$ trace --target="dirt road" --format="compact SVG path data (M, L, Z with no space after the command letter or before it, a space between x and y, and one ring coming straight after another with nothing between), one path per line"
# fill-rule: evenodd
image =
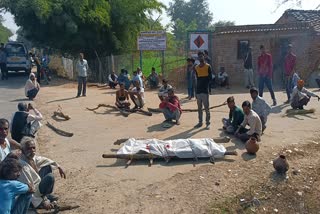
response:
M47 120L64 130L75 133L73 137L69 138L59 136L44 126L39 133L40 153L55 160L63 166L68 176L67 180L58 179L55 191L60 198L60 203L80 205L82 207L67 213L207 213L210 205L219 201L224 198L234 197L256 182L269 177L273 170L271 162L284 147L301 144L313 139L318 131L319 104L315 99L311 101L309 108L317 108L316 114L289 118L281 116L289 106L280 104L286 97L282 92L275 93L280 105L273 109L268 121L268 127L263 135L259 153L254 157L244 154L245 150L242 143L234 139L229 143L225 145L230 151L235 149L239 152L239 156L219 161L214 165L202 161L194 168L191 161L172 162L168 165L162 162L156 162L152 167L148 167L146 162L136 162L128 168L124 169L125 161L101 158L102 153L115 153L119 146L112 145L114 141L120 138L135 137L167 139L184 138L216 137L224 135L221 130L221 119L228 116L228 110L226 106L211 111L212 125L210 130L192 128L197 122L197 113L183 113L180 126L175 126L169 129L163 129L160 123L164 120L162 114L155 114L151 117L144 116L139 114L133 114L126 118L109 109L101 108L95 112L87 111L85 107L96 107L98 103L113 104L115 97L114 90L107 89L89 88L87 97L75 98L76 89L74 84L59 80L55 86L43 88L36 102ZM239 89L223 90L217 90L210 97L211 106L223 103L230 94L234 96L238 105L251 96L245 90ZM56 121L51 118L53 111L57 109L60 104L64 112L72 117L70 121ZM157 108L159 102L155 91L146 92L147 107ZM182 99L183 108L196 108L196 102ZM265 93L266 100L271 103L270 93ZM177 94L181 99L186 94Z

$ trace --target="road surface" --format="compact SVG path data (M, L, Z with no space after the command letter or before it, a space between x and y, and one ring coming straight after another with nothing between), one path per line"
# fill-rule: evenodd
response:
M28 101L25 96L24 91L24 86L26 81L28 77L25 73L9 73L9 80L0 80L0 108L1 112L0 116L1 118L5 118L9 120L11 120L12 115L17 109L17 104L20 102L24 101Z

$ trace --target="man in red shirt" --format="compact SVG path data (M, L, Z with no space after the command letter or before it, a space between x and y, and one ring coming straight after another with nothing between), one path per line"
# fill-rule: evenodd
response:
M267 87L271 95L272 101L273 99L273 104L274 106L277 105L272 83L273 67L272 57L271 54L267 53L266 54L265 48L262 44L260 47L261 54L258 58L258 65L259 85L259 96L262 97L263 95L264 85L266 84Z
M290 98L292 91L293 86L292 85L292 77L294 73L294 71L296 64L296 56L294 53L293 55L292 46L290 43L288 46L288 52L285 58L284 64L285 66L285 76L286 90L288 101L287 99L286 103L290 103Z
M166 98L160 103L159 107L163 112L165 119L166 119L165 122L170 122L173 120L177 121L176 122L176 125L180 125L180 124L179 120L182 112L179 99L178 98L174 93L174 91L171 87L171 89L168 89L168 97Z

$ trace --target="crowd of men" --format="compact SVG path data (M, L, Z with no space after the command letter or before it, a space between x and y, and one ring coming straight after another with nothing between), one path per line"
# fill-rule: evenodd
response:
M14 113L11 122L5 119L0 119L0 213L14 213L25 214L29 207L51 209L57 205L58 197L52 194L55 183L55 178L52 172L56 168L63 179L67 176L61 167L53 160L36 155L36 145L35 136L41 126L42 114L31 104L20 102L18 106L18 111ZM258 58L257 66L257 73L259 77L258 88L254 85L251 47L244 58L245 82L253 101L243 101L241 107L237 105L234 96L228 97L226 101L229 109L229 116L222 119L223 130L228 134L232 135L244 142L248 141L252 137L259 141L267 126L268 116L271 110L270 106L263 98L264 84L268 88L274 105L277 105L272 83L272 57L265 49L262 44L260 48L261 54ZM146 84L152 89L158 89L159 107L165 119L164 124L173 124L180 125L182 110L179 98L175 95L175 91L167 79L162 78L162 85L159 86L160 78L153 67L149 77L145 78L139 66L130 79L127 69L122 69L118 77L113 71L108 77L109 86L113 89L120 88L115 91L116 96L115 105L121 110L129 110L132 105L134 109L142 109L145 105L145 90ZM217 84L222 87L229 88L229 76L226 72L224 67L221 67L217 76L213 71L210 58L207 51L199 52L197 57L198 63L192 58L187 58L187 83L188 99L196 98L198 114L198 121L194 128L201 128L204 122L203 108L205 112L205 127L208 131L211 125L209 96L212 88ZM295 70L296 57L293 53L291 44L289 46L288 53L285 59L286 90L288 99L287 103L290 103L293 109L302 109L309 102L311 97L320 97L305 88L304 83ZM76 97L86 96L86 86L89 66L82 52L76 66L78 73L78 89ZM40 85L35 74L31 73L25 87L25 94L32 101L40 91ZM0 54L0 67L1 65L1 52ZM9 137L9 129L12 137Z

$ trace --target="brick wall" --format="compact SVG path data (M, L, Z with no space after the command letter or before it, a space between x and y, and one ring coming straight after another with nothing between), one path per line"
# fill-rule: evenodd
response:
M254 68L255 72L257 59L260 54L259 46L263 44L268 51L273 55L275 62L278 57L280 49L280 39L289 39L292 43L294 47L294 51L297 56L297 68L301 73L303 77L307 77L309 72L310 58L309 50L315 40L313 35L309 31L299 32L276 31L272 32L260 32L238 33L214 35L212 41L212 56L214 69L217 73L219 67L224 66L230 77L230 81L231 85L244 85L243 60L241 59L237 59L238 40L250 40L250 45L253 49L252 52L253 56ZM281 76L277 76L273 78L275 82Z

